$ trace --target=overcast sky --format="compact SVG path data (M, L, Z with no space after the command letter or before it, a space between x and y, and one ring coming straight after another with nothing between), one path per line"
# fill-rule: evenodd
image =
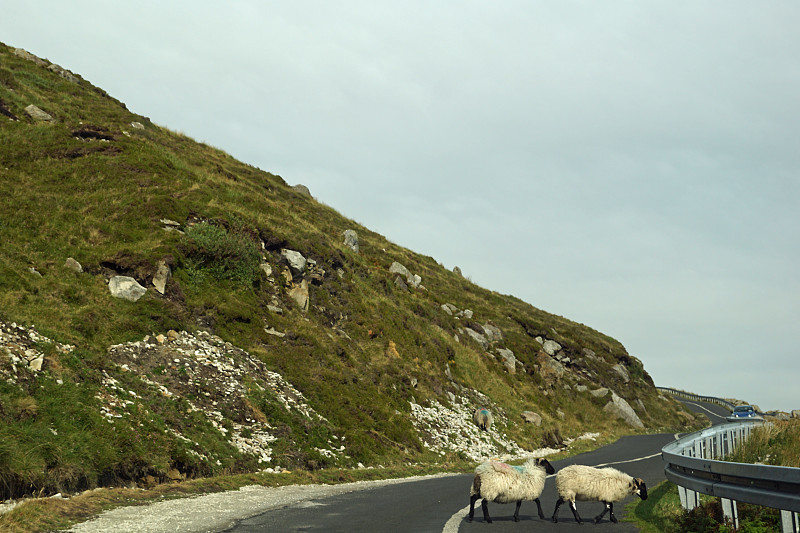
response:
M34 1L12 1L0 18L0 42L33 52L78 73L155 122L222 149L241 160L282 176L290 184L303 183L320 201L404 247L431 256L449 268L457 265L475 283L592 327L621 341L660 385L750 401L765 409L800 409L800 33L800 3L793 1L491 1L174 1Z

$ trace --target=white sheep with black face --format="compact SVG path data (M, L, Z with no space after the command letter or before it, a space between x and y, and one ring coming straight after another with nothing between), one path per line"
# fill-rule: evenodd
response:
M633 477L613 468L598 468L581 465L571 465L560 470L556 476L556 486L559 496L552 518L552 522L558 522L557 517L560 505L567 501L577 522L583 523L576 509L575 501L602 501L605 505L605 509L601 514L594 518L594 522L598 523L606 513L610 511L610 521L617 523L613 510L613 502L622 500L631 495L637 495L643 500L647 500L647 489L645 483L642 479Z
M473 414L473 421L480 430L486 431L490 428L493 422L493 417L491 413L488 409L484 408L477 408Z
M492 522L488 512L488 502L504 503L517 502L513 521L519 521L519 512L522 501L536 501L539 517L544 519L539 497L542 493L547 475L554 473L554 467L544 458L531 458L521 466L514 466L495 461L486 462L478 466L475 470L475 476L470 491L470 506L468 521L472 521L474 514L474 505L477 500L482 498L481 506L486 523Z

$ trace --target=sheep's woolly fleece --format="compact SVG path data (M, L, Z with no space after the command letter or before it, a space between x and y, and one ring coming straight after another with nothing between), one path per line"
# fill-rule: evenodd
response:
M572 465L559 470L556 476L556 487L559 494L565 501L601 501L612 502L621 501L632 494L632 476L613 468L598 468L582 465Z
M479 465L474 472L480 477L480 489L479 494L486 500L503 503L534 500L540 496L544 487L547 475L545 469L536 465L535 459L531 459L521 467L514 467L505 463L492 461ZM474 483L470 491L471 495L477 494Z

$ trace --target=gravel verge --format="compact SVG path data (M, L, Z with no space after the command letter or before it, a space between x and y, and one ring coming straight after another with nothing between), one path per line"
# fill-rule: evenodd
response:
M292 485L280 487L246 486L238 490L158 502L144 506L128 506L107 511L92 520L78 524L68 531L79 533L138 533L144 531L151 533L207 533L223 531L234 526L236 522L269 510L287 507L312 500L394 484L412 482L430 478L451 476L459 474L436 474L398 479L363 481L334 485Z

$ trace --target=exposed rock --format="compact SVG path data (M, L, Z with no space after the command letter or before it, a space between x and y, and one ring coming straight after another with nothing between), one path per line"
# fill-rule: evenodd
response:
M394 261L390 267L389 272L393 274L398 274L408 279L411 275L410 271L403 265L396 261Z
M300 184L298 184L291 187L296 192L302 195L313 199L313 197L308 187L304 185Z
M644 426L636 413L626 400L612 392L612 399L604 406L604 411L617 417L622 419L634 428L643 428Z
M600 388L590 391L590 394L595 397L601 398L607 395L610 389L602 387L604 388Z
M499 348L495 351L503 358L504 365L510 374L515 374L516 370L517 361L512 351L508 349L503 348Z
M451 316L456 312L459 310L453 305L448 303L441 305L441 309L446 313Z
M306 269L307 261L305 257L299 252L287 249L281 249L281 260L289 267L293 279L297 279L302 276Z
M266 306L268 307L267 308L270 312L278 314L283 314L283 310L281 307L274 305L270 304Z
M344 244L352 250L357 253L359 252L359 242L357 232L354 230L344 230Z
M130 123L131 127L132 127L135 129L143 130L146 128L145 127L142 123L134 121Z
M276 330L272 327L265 327L264 329L266 333L281 338L285 337L286 334L278 331Z
M32 118L37 121L51 122L55 121L53 117L35 105L31 104L25 108L25 112Z
M152 283L156 290L161 294L165 294L166 285L171 276L171 271L169 267L164 260L158 262L157 271L153 278Z
M494 342L502 340L503 336L501 330L497 327L489 323L482 325L485 335L490 342Z
M470 338L471 338L476 342L481 345L484 350L488 350L490 346L489 342L485 336L475 331L470 328L465 328L464 330Z
M538 427L542 425L542 417L538 414L534 412L530 411L525 411L521 413L521 416L526 423L531 423Z
M395 285L402 290L407 291L409 290L407 285L406 284L400 276L395 277Z
M462 317L467 319L471 319L473 316L473 311L468 309L464 309L464 310L458 312L458 317Z
M49 65L48 69L54 72L63 78L72 83L78 83L79 79L73 75L70 71L54 63Z
M287 295L295 302L300 310L305 311L309 310L309 295L308 282L302 279L300 283L292 287L287 291Z
M409 285L414 288L416 289L420 287L421 285L422 278L418 275L416 274L412 274L407 280Z
M585 392L588 390L588 387L584 385L576 385L575 390L580 393Z
M625 367L620 363L618 363L612 367L612 370L618 374L622 379L626 383L630 381L630 377L629 373Z
M22 58L33 62L39 66L47 66L48 62L29 52L21 48L14 48L14 54Z
M126 276L114 276L109 281L109 289L112 295L117 298L121 298L132 302L136 302L146 293L147 289L140 285L134 278Z
M29 267L28 270L31 274L33 274L38 277L42 277L42 274L36 270L37 269L33 267Z
M82 265L72 257L69 257L65 262L64 267L65 267L78 273L82 273L83 271Z
M265 274L268 278L272 276L273 272L272 266L269 263L263 262L259 265L259 267Z
M37 372L41 370L44 360L44 355L42 354L30 361L29 360L28 366L30 369Z
M458 266L454 266L453 271L456 275L463 277L462 271L461 270Z
M540 352L536 359L540 366L540 372L544 378L561 378L566 372L566 368L556 360L550 357L546 353Z
M800 419L800 410L792 410L791 413L791 417L794 419Z
M556 342L552 340L545 340L542 345L544 350L548 355L552 356L562 349L561 345Z

